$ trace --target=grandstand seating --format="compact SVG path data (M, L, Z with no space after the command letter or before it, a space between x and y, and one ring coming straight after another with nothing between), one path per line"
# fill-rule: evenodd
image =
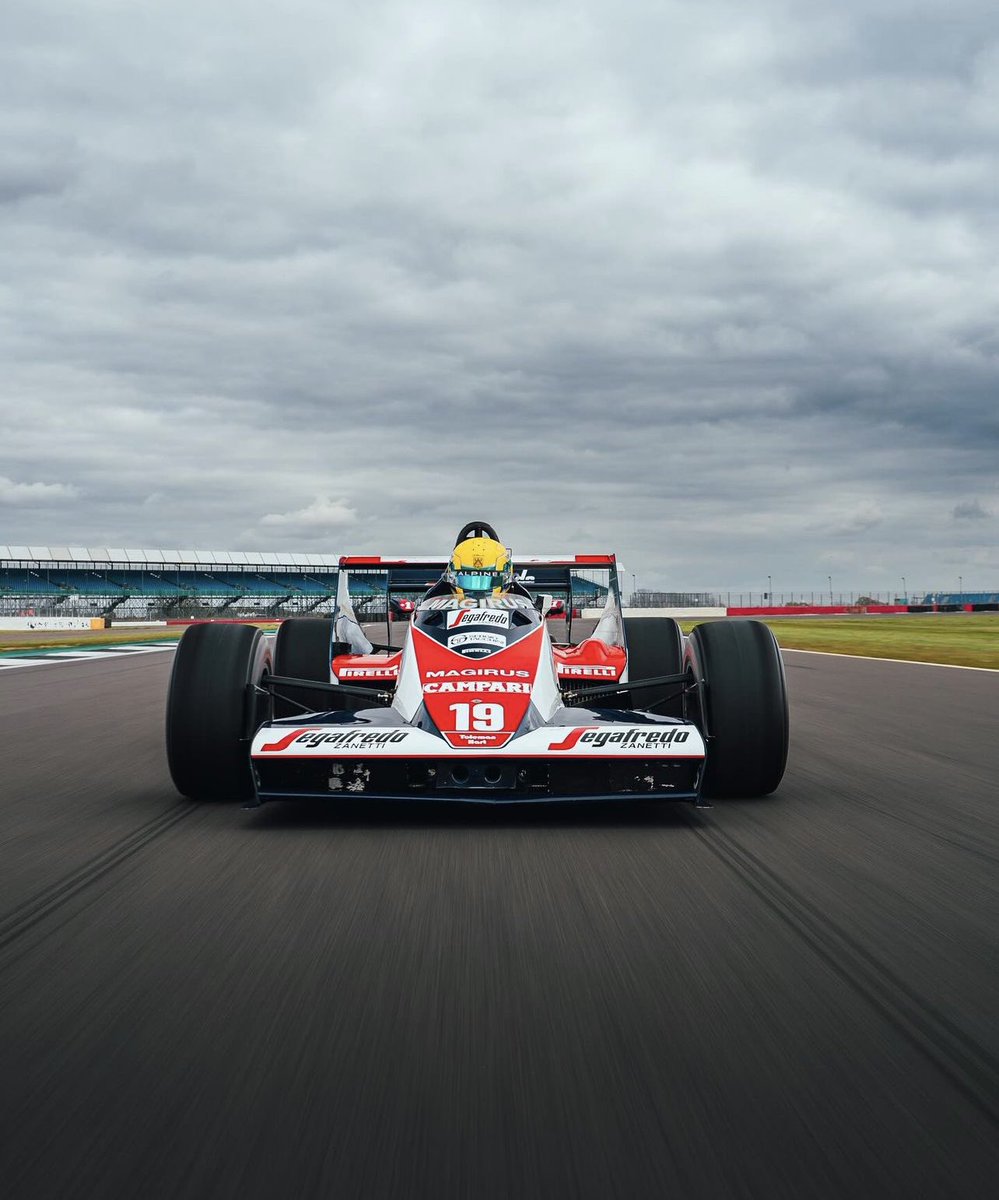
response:
M185 591L171 572L169 576L159 572L149 571L142 573L133 573L123 581L123 589L132 595L155 597L163 596L172 597L184 595Z
M999 592L963 592L959 593L927 593L916 602L922 605L943 605L947 606L960 605L994 605L999 603Z
M246 597L277 598L292 595L295 589L288 584L283 584L260 575L246 573L239 576L238 582L234 584L234 590L238 595Z
M281 573L272 574L268 577L281 587L288 589L289 593L299 594L312 597L327 596L335 594L336 588L336 575L329 575L322 577L307 575L292 575Z
M95 570L89 571L60 570L51 574L56 578L61 588L70 593L83 596L112 596L122 593L123 587L121 579Z
M65 595L67 590L47 573L28 569L13 569L3 573L0 579L0 589L12 595L51 596Z
M336 594L336 571L323 573L280 571L273 573L216 566L208 571L185 565L127 566L95 563L93 568L56 563L39 569L0 562L0 597L6 597L8 605L73 605L107 610L113 607L123 612L143 612L157 600L168 610L176 611L178 605L213 608L236 606L251 608L262 605L269 609L289 602L297 612L317 608Z
M186 615L217 612L229 615L306 613L325 614L334 609L338 572L336 556L313 554L284 555L231 552L164 551L0 546L0 603L7 612L24 608L94 614L113 611L117 616ZM383 608L387 576L384 571L351 572L350 592L360 608ZM586 579L576 579L573 603L579 607L606 590ZM419 600L420 589L408 594Z

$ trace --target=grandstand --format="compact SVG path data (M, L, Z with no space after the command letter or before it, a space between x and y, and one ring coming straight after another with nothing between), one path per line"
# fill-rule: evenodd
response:
M339 567L339 555L259 552L18 546L0 545L0 616L106 616L117 619L150 620L216 616L235 617L281 617L305 613L328 614L334 609ZM437 576L425 568L364 569L351 568L350 592L359 614L370 620L384 618L388 593L418 601ZM771 597L765 593L633 591L627 602L635 608L689 608L709 606L825 603L825 593L798 591ZM892 593L839 594L835 601L841 605L896 604L914 611L995 611L999 606L999 591L924 591L902 597ZM574 610L602 607L608 594L604 572L573 569L570 580L563 569L531 568L530 588L561 596Z
M237 617L331 611L334 602L338 570L337 555L260 553L186 550L0 546L0 613L7 615L103 615L135 619L223 615Z
M335 604L339 555L220 551L19 546L0 546L0 616L105 616L120 620L171 619L214 616L249 617L331 613ZM575 572L567 590L568 572L533 568L532 586L560 594L576 608L603 604L608 588L596 576ZM351 570L350 590L359 612L371 620L384 616L390 576L387 569ZM437 580L438 569L393 570L392 594L417 600Z
M942 608L965 607L970 606L974 609L995 609L999 604L999 592L995 591L989 592L975 591L977 592L936 592L926 593L915 602L922 606L935 606Z

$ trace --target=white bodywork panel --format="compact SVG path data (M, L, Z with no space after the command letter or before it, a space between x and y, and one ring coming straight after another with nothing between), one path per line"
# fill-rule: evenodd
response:
M254 738L251 754L254 759L370 757L443 758L487 757L492 758L572 758L703 759L705 746L695 726L659 723L651 725L550 726L523 734L500 749L451 748L444 740L426 731L407 726L333 725L268 726L258 731Z

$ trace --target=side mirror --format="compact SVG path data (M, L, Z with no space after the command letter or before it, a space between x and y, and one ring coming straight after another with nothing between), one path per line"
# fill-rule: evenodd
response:
M538 598L537 603L538 609L542 618L544 618L554 605L554 596L550 594L541 594Z

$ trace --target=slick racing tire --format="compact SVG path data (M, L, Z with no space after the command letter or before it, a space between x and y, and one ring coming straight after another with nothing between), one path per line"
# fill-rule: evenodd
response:
M683 667L696 688L685 695L685 715L696 723L707 743L702 793L707 798L764 796L776 790L786 767L789 738L787 691L783 663L776 640L768 625L753 620L725 620L698 625L688 637Z
M275 645L275 675L329 683L331 657L336 647L331 643L333 627L332 619L302 617L286 619L279 627ZM323 690L288 689L287 695L313 713L346 708L345 698ZM275 703L275 715L279 718L303 713L303 708L277 697ZM344 646L341 653L350 652Z
M683 638L679 625L674 619L666 617L627 617L623 619L628 658L628 678L636 680L664 675L679 675L683 670ZM682 716L681 684L673 684L631 689L627 707L633 710L650 710L663 716Z
M260 630L247 624L205 624L193 625L183 635L175 656L167 700L166 739L169 771L179 793L196 800L247 800L254 794L248 740L266 717L267 698L248 692L248 685L255 684L272 669L269 642Z

